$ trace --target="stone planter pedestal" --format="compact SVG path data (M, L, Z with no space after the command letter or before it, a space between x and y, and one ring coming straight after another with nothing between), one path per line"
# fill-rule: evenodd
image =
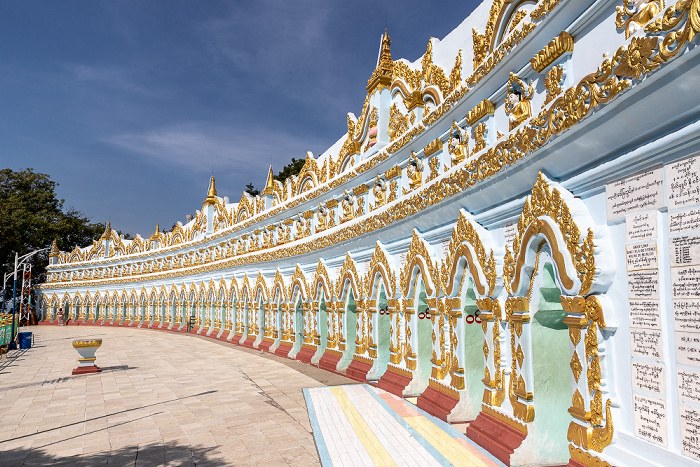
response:
M94 364L96 359L95 354L96 350L102 345L102 339L78 340L74 340L72 344L79 354L78 365L72 372L73 375L101 372L101 369Z

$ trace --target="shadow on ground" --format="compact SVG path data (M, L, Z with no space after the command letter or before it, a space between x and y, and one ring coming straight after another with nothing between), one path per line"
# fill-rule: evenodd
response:
M184 446L170 442L170 443L130 446L108 452L97 452L72 456L57 457L39 449L14 449L6 451L0 453L0 465L7 467L14 466L45 466L49 465L82 466L108 465L123 466L156 466L165 465L178 467L183 466L224 465L215 447L198 447Z

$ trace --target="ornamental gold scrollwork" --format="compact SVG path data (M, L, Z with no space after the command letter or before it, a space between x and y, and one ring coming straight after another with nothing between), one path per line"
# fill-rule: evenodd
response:
M616 6L616 25L618 29L625 28L625 37L626 39L644 27L648 23L665 7L664 0L623 0L623 6Z
M388 131L391 143L400 135L407 131L410 126L409 122L409 118L407 115L403 115L394 102L390 108L390 114Z
M581 282L580 294L588 293L592 285L595 271L593 233L590 228L586 237L581 241L580 230L570 213L570 209L556 188L550 189L548 182L540 172L531 194L525 201L517 226L517 232L512 244L513 254L507 249L504 261L504 277L507 289L512 293L512 287L520 280L521 268L524 261L524 252L520 251L524 241L540 232L549 233L549 225L538 219L546 216L555 222L566 244L567 249L563 252L559 252L555 245L549 246L557 251L552 252L555 261L560 271L565 271L564 265L560 263L560 255L568 253L577 273L578 278ZM563 275L562 282L568 289L574 285L568 278Z
M476 289L481 296L488 296L494 293L497 277L496 264L492 249L487 253L476 227L467 218L463 211L460 211L457 222L453 230L446 257L442 262L440 271L443 290L450 294L454 287L454 278L457 271L457 263L460 257L464 256L467 261L469 269L475 282ZM463 243L470 244L477 257L472 259L471 252L462 246ZM486 283L481 282L479 274L474 272L480 269L486 279Z
M440 278L440 270L437 261L433 262L426 246L426 242L419 237L416 230L414 230L410 245L406 257L406 262L403 268L400 272L400 285L403 296L408 296L410 282L413 269L416 265L420 268L428 296L433 296L437 294L439 290Z

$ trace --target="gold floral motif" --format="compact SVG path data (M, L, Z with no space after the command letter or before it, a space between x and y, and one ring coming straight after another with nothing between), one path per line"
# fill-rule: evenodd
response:
M639 79L642 74L649 63L649 59L655 51L659 41L659 37L634 37L628 48L620 56L620 62L614 72L617 77Z
M646 2L640 4L639 8L635 8L632 1L623 0L623 6L616 7L616 25L618 29L625 28L625 37L626 39L639 30L656 16L664 7L664 0L654 0Z
M544 85L546 92L546 97L541 107L545 107L549 103L562 92L561 85L563 81L564 71L563 66L559 65L551 68L547 73L544 80Z
M570 365L571 368L576 381L577 382L579 381L582 370L582 366L580 360L576 351L574 351L573 356L571 360Z
M400 135L407 131L410 126L409 122L409 118L407 115L403 115L394 102L390 108L390 114L388 131L390 139L392 142Z
M396 276L389 264L385 253L379 242L376 242L375 249L372 255L370 262L364 281L364 289L366 298L372 295L374 278L379 274L384 280L386 288L386 292L389 297L394 297L396 293Z
M530 17L535 20L542 18L546 14L550 12L558 5L560 0L541 0L538 4L530 13Z
M573 52L574 44L573 38L567 31L562 31L558 36L551 41L530 60L531 67L536 71L540 73L560 57L565 54Z

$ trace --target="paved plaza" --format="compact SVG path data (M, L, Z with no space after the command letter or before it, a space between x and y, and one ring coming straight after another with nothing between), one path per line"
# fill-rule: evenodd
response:
M495 465L490 457L468 443L461 433L434 418L426 417L411 404L385 392L299 362L199 336L153 330L102 326L41 326L29 328L35 335L35 344L32 349L9 352L10 358L0 360L0 465L169 465L176 466L236 465L336 465ZM70 376L79 356L71 344L73 339L103 338L96 363L104 370L94 375Z

